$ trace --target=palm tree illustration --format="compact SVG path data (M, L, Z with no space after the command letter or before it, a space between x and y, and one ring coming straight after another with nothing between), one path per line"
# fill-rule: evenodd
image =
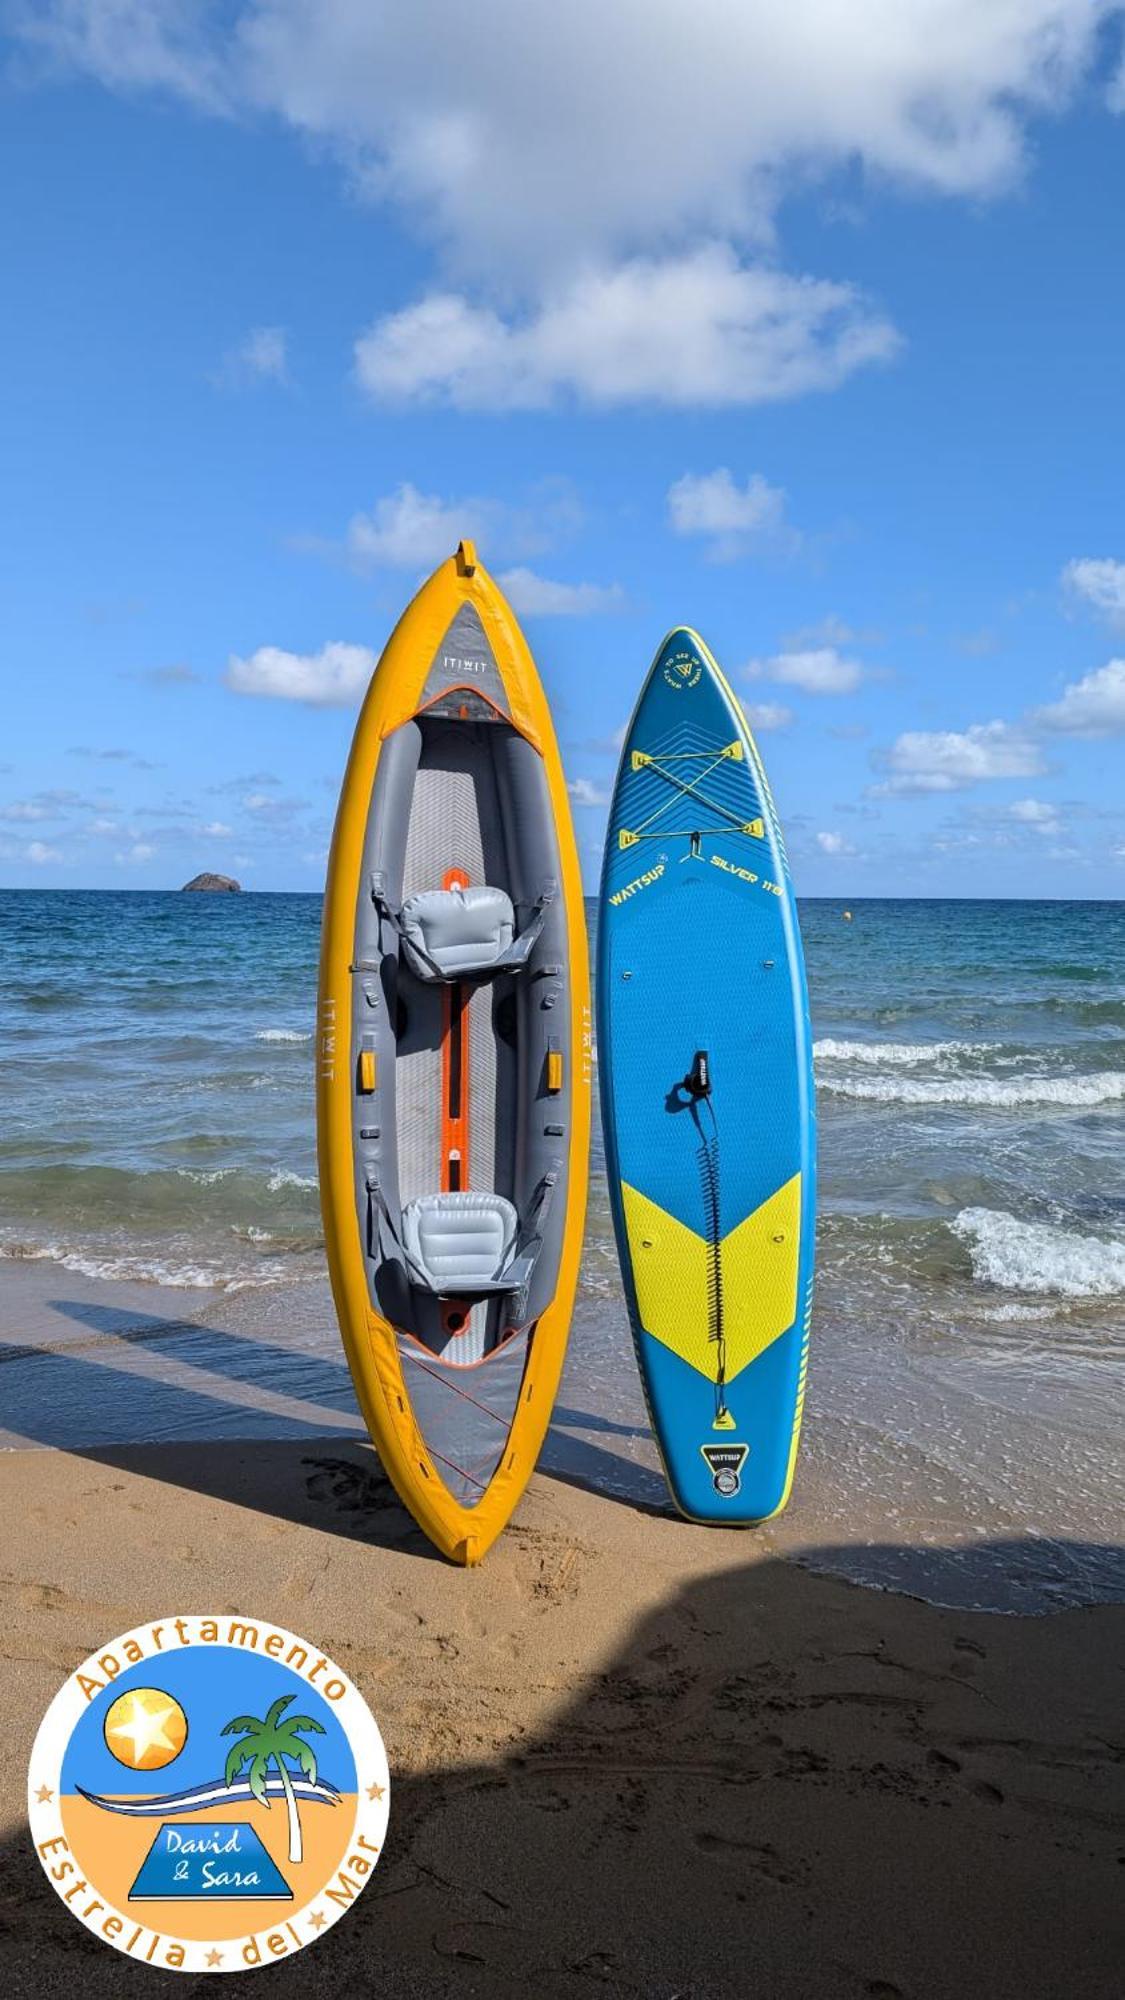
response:
M244 1715L230 1720L220 1733L240 1735L243 1740L233 1745L228 1755L225 1770L225 1784L230 1787L243 1766L248 1764L247 1779L251 1793L268 1811L270 1804L266 1789L266 1777L271 1762L279 1772L288 1810L289 1862L299 1864L304 1856L298 1805L286 1759L291 1760L311 1783L316 1784L317 1766L313 1750L299 1738L302 1732L326 1733L320 1721L300 1715L281 1720L283 1712L295 1698L293 1694L282 1696L271 1705L264 1720Z

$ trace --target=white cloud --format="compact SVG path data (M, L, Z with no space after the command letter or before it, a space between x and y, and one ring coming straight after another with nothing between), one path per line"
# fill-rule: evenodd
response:
M457 293L438 293L377 321L356 343L356 370L361 386L380 403L445 402L464 409L544 408L568 396L596 406L653 402L674 406L753 405L835 387L859 366L891 358L899 345L895 330L849 286L742 264L730 246L713 242L683 254L586 269L549 294L530 313L510 319Z
M764 677L815 695L838 695L853 692L865 676L860 662L842 655L835 647L827 646L807 650L784 652L767 659L748 663L745 672L749 678Z
M1113 625L1125 626L1125 563L1112 558L1084 558L1072 559L1063 569L1062 578L1063 586L1072 596L1083 600Z
M1057 733L1089 738L1109 737L1125 733L1125 658L1115 658L1065 688L1059 700L1034 710L1032 719L1040 728Z
M1060 821L1057 807L1049 803L1030 797L1013 802L1007 809L1011 818L1042 835L1054 836L1060 832Z
M408 481L391 494L378 499L370 513L357 513L348 525L347 544L350 554L361 563L404 569L430 570L452 553L463 536L477 537L481 532L489 504L481 501L445 502L438 496L424 494Z
M375 654L367 647L331 641L314 654L300 654L271 646L261 647L248 657L231 656L226 675L227 686L241 694L297 701L313 706L352 706L362 695L377 663Z
M288 385L287 337L284 328L274 326L253 328L237 346L228 351L212 379L218 387L245 388L267 383L283 387Z
M884 757L891 776L873 789L878 794L901 793L938 793L958 790L983 780L1039 775L1045 768L1040 748L1021 727L998 721L971 725L966 731L906 732L899 736Z
M1125 658L1116 658L1065 687L1059 700L1029 710L1015 723L996 720L960 731L906 732L885 753L877 753L875 761L884 765L890 776L870 789L874 795L939 793L962 789L982 781L1041 775L1047 768L1041 737L1052 734L1095 739L1125 735ZM1058 809L1033 797L1015 801L1007 810L1007 818L1046 834L1057 835L1062 831Z
M114 858L119 865L141 865L155 857L156 849L153 845L143 842L136 842L126 851L117 853Z
M224 838L231 836L233 832L232 827L220 821L216 820L200 824L198 831L203 837Z
M33 824L61 819L74 808L82 808L91 804L71 788L56 787L41 790L29 798L12 801L0 807L0 821L12 824Z
M734 561L755 543L784 541L792 547L798 539L795 531L785 525L785 492L754 472L740 486L728 468L721 467L708 474L685 474L667 490L668 517L673 532L682 536L705 537L709 560Z
M618 612L625 606L625 594L618 584L603 586L585 582L573 584L548 579L525 567L516 567L500 574L497 580L517 613L522 616L581 616Z
M793 720L793 711L782 704L773 702L751 703L743 701L741 705L745 716L752 730L763 732L786 728Z
M250 793L242 799L243 808L258 820L277 826L290 823L306 809L306 801L299 798L280 797L273 793Z
M208 48L200 8L187 0L50 0L46 6L28 3L14 11L16 30L30 51L40 54L46 71L71 69L93 75L106 86L128 92L146 88L170 91L213 112L223 110L227 95L225 50Z
M582 508L568 480L551 478L540 481L515 503L476 496L449 499L421 491L409 481L376 500L370 511L354 514L347 528L345 549L350 560L360 568L383 567L426 573L451 554L465 536L477 541L479 553L503 551L509 558L536 554L573 534L582 523ZM322 552L333 544L304 536L296 545Z
M1113 0L935 0L907 9L897 0L793 0L782 10L764 0L618 0L570 0L564 34L545 33L521 0L491 0L485 35L452 33L448 0L417 0L408 8L378 8L363 0L241 0L221 9L181 0L27 0L19 19L25 43L118 89L165 88L218 109L251 105L336 148L357 186L403 210L465 270L491 275L527 263L552 268L696 230L763 236L790 180L858 162L868 173L943 194L994 193L1019 175L1024 155L1023 123L1029 115L1061 106L1097 55L1097 34Z
M580 777L568 782L568 790L576 806L585 807L603 807L609 804L610 792L591 778Z
M25 850L25 858L34 866L43 866L61 863L64 857L59 850L39 840L34 840L28 844Z
M832 857L850 857L855 855L856 850L839 831L829 830L816 832L816 840L821 852Z
M10 823L23 822L38 822L57 817L57 813L38 801L29 800L25 801L15 801L0 808L0 819Z
M858 630L836 614L831 613L818 620L783 636L783 650L798 651L823 646L874 645L880 643L882 636L878 630L871 628Z
M858 366L894 352L894 332L846 286L784 275L772 261L775 218L789 191L846 172L849 200L862 202L862 182L954 197L996 195L1020 179L1029 121L1066 105L1097 59L1099 30L1118 0L933 0L908 8L899 0L793 0L782 10L766 0L570 0L562 33L548 32L525 0L490 0L487 33L454 32L449 0L390 7L354 0L233 0L221 9L193 0L18 0L17 31L46 71L81 70L117 90L174 92L207 111L273 117L339 159L355 192L394 209L434 250L448 276L443 290L378 323L359 345L359 376L374 394L394 400L431 397L473 407L541 406L568 392L595 403L747 404L834 386ZM494 307L516 289L525 309L505 320Z

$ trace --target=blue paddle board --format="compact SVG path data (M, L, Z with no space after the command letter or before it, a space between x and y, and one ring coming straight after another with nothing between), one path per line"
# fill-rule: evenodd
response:
M805 1385L812 1292L815 1189L815 1125L810 1033L802 947L784 844L761 760L739 703L700 636L684 626L671 631L656 655L628 729L613 797L600 893L598 948L598 1059L609 1186L623 1279L652 1424L675 1503L694 1520L732 1525L761 1522L786 1506L795 1466Z

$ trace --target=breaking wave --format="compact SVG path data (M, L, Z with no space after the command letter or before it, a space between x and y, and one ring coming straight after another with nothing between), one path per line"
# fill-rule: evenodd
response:
M825 1038L814 1042L813 1052L815 1061L844 1062L849 1061L880 1068L907 1067L956 1056L976 1056L986 1053L994 1044L952 1040L926 1043L902 1043L864 1042Z
M263 1260L255 1270L235 1272L204 1262L179 1262L170 1256L132 1253L100 1253L55 1242L37 1243L11 1241L0 1244L0 1259L24 1262L52 1262L69 1271L101 1281L149 1283L176 1289L207 1289L229 1292L270 1287L292 1279L291 1268L279 1262Z
M1077 1299L1106 1297L1125 1291L1125 1242L1074 1233L1053 1225L1025 1221L1005 1211L977 1207L962 1210L950 1224L954 1234L967 1246L976 1279L1004 1290Z
M821 1081L820 1090L832 1095L889 1104L975 1107L998 1109L1012 1109L1040 1107L1089 1108L1125 1101L1125 1073L1115 1073L1062 1076L1020 1076L1004 1079L982 1076L951 1077L947 1079L827 1077Z

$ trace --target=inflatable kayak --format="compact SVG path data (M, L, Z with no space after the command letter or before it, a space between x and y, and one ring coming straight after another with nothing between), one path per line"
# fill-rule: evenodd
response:
M811 1046L801 942L784 846L765 774L742 710L701 638L680 627L665 639L650 670L626 736L611 809L600 896L598 948L598 1054L610 1195L628 1304L653 1427L675 1502L691 1518L732 1524L762 1521L786 1505L795 1465L804 1393L812 1293L815 1147Z
M587 947L580 874L558 748L535 665L510 608L466 541L420 590L389 639L362 706L339 805L325 897L318 1018L318 1131L321 1197L328 1259L341 1332L361 1408L381 1460L403 1501L438 1548L458 1563L478 1562L510 1517L536 1461L558 1387L577 1275L586 1197L590 1059Z

